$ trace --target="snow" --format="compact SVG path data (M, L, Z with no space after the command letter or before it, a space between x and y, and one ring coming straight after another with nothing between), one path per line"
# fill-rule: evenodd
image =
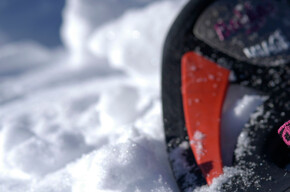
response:
M255 147L250 145L250 141L248 135L248 133L246 132L244 132L240 134L238 138L237 146L235 150L235 154L237 159L239 159L245 155L247 152L250 156L252 154L251 150L249 150L254 148Z
M186 1L176 1L176 3L172 3L171 1L161 3L153 3L141 11L137 10L128 11L118 19L105 25L101 28L94 31L92 37L89 41L89 48L95 55L108 58L112 66L116 68L125 70L136 78L142 80L146 83L155 83L159 81L160 73L160 55L162 55L162 49L164 40L166 35L167 27L163 26L169 26L176 15L174 14L176 7L180 7ZM141 48L136 49L136 45Z
M242 174L244 172L240 169L235 167L224 167L223 170L224 174L218 177L213 179L212 184L209 186L203 186L195 189L194 192L211 192L222 191L221 186L222 183L226 183L228 180L228 178L233 177L233 176Z
M196 187L192 184L195 183L196 183L198 179L196 175L192 174L188 174L192 169L196 165L189 165L186 160L186 155L185 157L186 152L184 152L190 148L190 147L189 143L184 141L177 147L172 151L171 151L169 155L169 159L173 162L173 166L174 171L176 174L176 178L178 179L182 178L186 181L183 184L183 188L187 188L189 192L190 191L194 191L188 186Z
M160 94L160 67L163 42L170 25L187 0L130 0L122 1L110 0L67 0L63 12L63 22L60 31L60 36L63 46L53 48L45 46L28 38L19 42L0 28L0 188L0 192L86 192L141 191L163 192L178 191L168 160L164 138ZM224 108L223 126L226 130L234 124L236 138L249 113L262 101L260 96L241 90L235 100L227 100L228 106ZM183 164L181 153L189 147L187 143L182 143L170 157L175 159L181 175L192 166ZM230 176L240 172L232 168L225 168L225 175L218 178L210 188L204 187L196 191L213 190ZM226 111L237 112L229 119L237 119L238 123L225 120L231 114ZM202 133L195 137L199 142L204 137ZM246 97L241 99L242 92L249 93ZM188 182L193 182L196 178L187 178ZM29 18L38 18L37 13ZM5 9L5 3L1 5L1 10ZM37 32L30 30L30 36ZM235 88L232 94L241 88ZM234 151L232 147L225 151Z
M233 84L229 86L226 97L223 107L221 125L221 140L222 152L223 164L226 166L231 166L233 159L233 153L236 146L238 137L245 124L249 119L249 115L254 112L259 105L262 104L266 97L255 91L251 89Z
M199 160L201 157L202 156L207 152L205 150L204 152L203 145L203 141L206 136L206 135L201 132L197 130L196 132L195 130L192 140L191 139L190 144L195 146L196 152L196 156L197 154L196 158Z
M7 43L0 46L0 192L22 191L63 192L114 191L148 191L159 192L176 191L177 187L169 166L165 145L161 114L160 89L159 83L161 54L163 42L170 25L186 1L169 0L165 1L137 0L122 2L113 1L67 0L64 10L61 36L64 47L49 48L28 39L24 41L12 41L4 34L0 36ZM103 38L115 30L116 39ZM96 45L104 48L102 55L95 51ZM120 59L115 58L114 50L120 53Z

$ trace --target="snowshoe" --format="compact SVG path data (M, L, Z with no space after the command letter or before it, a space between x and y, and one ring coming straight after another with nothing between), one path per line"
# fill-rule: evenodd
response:
M238 85L250 88L267 95L267 99L251 114L248 121L244 126L237 141L232 164L233 172L228 173L224 182L220 182L219 191L264 191L286 192L290 191L290 174L289 170L290 158L290 149L287 145L289 137L288 128L280 128L290 117L290 1L284 0L257 0L253 1L233 0L191 0L184 8L170 29L164 45L162 67L162 89L163 119L170 164L179 187L181 191L192 191L198 187L211 184L225 173L221 152L221 113L229 85Z

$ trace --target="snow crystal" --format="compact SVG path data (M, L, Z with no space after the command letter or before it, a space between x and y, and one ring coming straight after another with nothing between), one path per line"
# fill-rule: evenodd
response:
M226 183L230 178L236 175L239 175L244 172L240 169L236 167L224 167L223 170L224 173L218 177L213 179L212 184L209 186L203 186L194 190L194 192L220 192L222 191L221 186L222 188L222 184Z
M239 159L245 155L245 153L249 154L250 155L252 154L250 149L252 149L255 147L250 145L250 140L248 136L247 132L243 132L239 135L238 139L237 146L235 150L235 155L237 159Z
M195 130L192 140L191 139L190 144L195 146L197 158L199 160L201 157L202 156L206 153L205 152L203 148L203 140L205 137L205 135L201 132L197 130L196 132Z

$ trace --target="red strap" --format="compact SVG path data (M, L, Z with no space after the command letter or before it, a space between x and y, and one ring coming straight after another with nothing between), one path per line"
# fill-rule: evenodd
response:
M222 164L220 144L220 126L221 112L224 99L228 83L229 70L223 68L203 57L193 52L187 52L182 58L182 95L186 126L192 150L198 165L201 168L202 172L206 179L208 184L211 184L213 179L223 173L222 168Z

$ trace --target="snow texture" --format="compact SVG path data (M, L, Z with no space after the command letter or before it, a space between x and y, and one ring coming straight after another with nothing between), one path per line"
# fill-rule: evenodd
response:
M196 183L198 179L196 175L192 174L188 174L192 169L196 168L195 165L189 165L186 160L186 152L190 147L189 143L184 141L177 147L169 153L169 158L172 162L172 168L173 168L176 175L175 175L177 179L184 178L185 182L182 185L183 188L187 188L189 192L194 190L191 188L196 187L192 184L195 183Z
M187 0L128 0L124 1L108 0L67 0L63 12L63 22L59 32L63 47L49 48L38 42L27 40L21 41L0 28L0 192L115 192L119 191L128 192L163 192L178 191L168 160L164 139L160 95L160 66L163 41L170 26ZM234 134L236 138L240 128L248 118L248 113L254 108L251 106L260 104L261 97L250 95L239 102L231 101L228 108L239 121ZM225 168L225 174L215 180L211 188L203 187L195 191L215 191L218 185L232 175L240 172L232 168ZM180 159L176 162L180 167L181 174L188 169L180 157L183 150L190 146L184 142L171 158ZM9 6L14 5L14 1L1 1L0 6L1 12ZM37 10L34 14L29 6L30 19L41 19ZM226 128L234 124L223 120ZM38 30L30 30L30 36L36 34ZM232 152L234 147L230 147L225 154ZM189 183L197 178L187 178ZM199 134L198 141L202 140L203 136ZM227 117L231 113L224 112ZM40 24L45 24L45 18ZM19 22L19 31L22 27Z
M114 0L67 0L63 13L63 23L60 30L64 47L48 48L36 42L28 41L11 41L10 36L0 33L2 45L0 47L0 185L0 192L57 192L136 191L169 192L178 190L171 172L166 151L161 114L160 89L159 85L161 56L163 41L172 22L186 1L172 0L157 1L149 0L131 0L119 2ZM101 48L102 52L96 51Z
M213 179L213 181L211 185L209 186L203 186L194 190L194 192L217 192L222 191L221 187L222 187L221 183L225 183L229 180L227 179L236 175L239 175L243 173L243 171L235 167L224 167L223 170L224 174L220 176L217 178Z
M249 114L253 113L256 110L257 106L261 105L265 99L265 97L253 90L248 88L235 85L230 85L228 89L225 102L223 106L221 125L221 140L222 152L223 164L226 166L231 166L233 159L233 153L236 146L238 137L245 124L249 119Z
M203 145L203 141L205 137L205 136L206 135L201 132L197 130L197 131L194 132L193 138L190 142L190 144L195 146L196 151L196 155L197 155L196 157L199 161L201 157L201 156L205 155L206 151L204 151Z

